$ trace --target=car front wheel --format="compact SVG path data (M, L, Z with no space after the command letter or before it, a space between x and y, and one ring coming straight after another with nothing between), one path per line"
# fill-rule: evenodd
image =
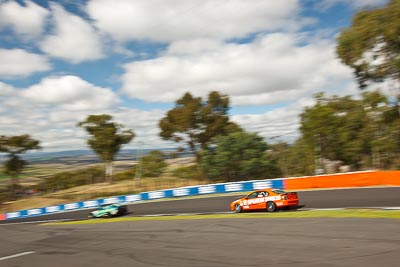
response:
M240 204L235 204L235 205L234 209L235 213L241 213L242 211L242 206L241 208Z

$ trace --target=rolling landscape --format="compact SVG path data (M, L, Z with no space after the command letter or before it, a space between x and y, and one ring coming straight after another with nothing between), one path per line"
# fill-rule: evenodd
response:
M45 191L37 191L37 186L55 175L62 173L74 172L79 173L86 169L95 168L104 169L104 165L93 152L86 150L66 151L45 153L41 152L24 155L24 159L29 163L22 173L18 177L19 183L25 190L26 194L17 200L5 201L0 204L0 212L57 204L100 197L107 196L130 193L136 193L145 191L201 184L206 182L196 179L183 178L174 176L174 170L187 166L193 165L194 159L190 153L184 152L171 156L172 149L162 149L165 159L166 167L161 175L157 177L141 177L134 173L120 181L116 181L111 184L106 183L103 181L95 181L87 180L86 184L62 190L53 189ZM114 171L116 176L132 169L138 164L137 158L146 156L150 150L122 150L114 164ZM4 173L4 169L0 167L0 190L6 191L11 182L11 177ZM4 155L0 158L4 162Z

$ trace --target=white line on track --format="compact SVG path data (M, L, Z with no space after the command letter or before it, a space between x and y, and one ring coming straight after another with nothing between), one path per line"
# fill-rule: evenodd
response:
M29 252L24 252L8 256L2 257L1 256L0 261L6 260L18 257L27 255L35 253L35 251L27 251Z

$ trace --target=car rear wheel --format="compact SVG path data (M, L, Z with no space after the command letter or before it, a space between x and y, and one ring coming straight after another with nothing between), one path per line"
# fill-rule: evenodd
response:
M234 209L235 213L241 213L242 211L242 206L241 208L240 204L235 204L235 205Z
M274 202L270 201L266 203L266 208L268 212L272 212L276 211L276 206Z
M126 209L122 208L121 208L119 209L118 210L117 216L118 214L118 216L125 215L127 213Z

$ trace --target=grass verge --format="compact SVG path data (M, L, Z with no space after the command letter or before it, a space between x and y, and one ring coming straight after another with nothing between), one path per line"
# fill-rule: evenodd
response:
M263 218L261 219L284 218L371 218L394 219L400 219L400 210L383 210L361 209L347 209L343 210L321 210L299 211L288 212L266 213L253 213L231 214L215 214L193 215L160 216L148 216L124 217L105 219L97 219L77 221L45 223L41 225L78 225L95 224L115 222L144 221L155 221L178 220L210 219L256 219Z

